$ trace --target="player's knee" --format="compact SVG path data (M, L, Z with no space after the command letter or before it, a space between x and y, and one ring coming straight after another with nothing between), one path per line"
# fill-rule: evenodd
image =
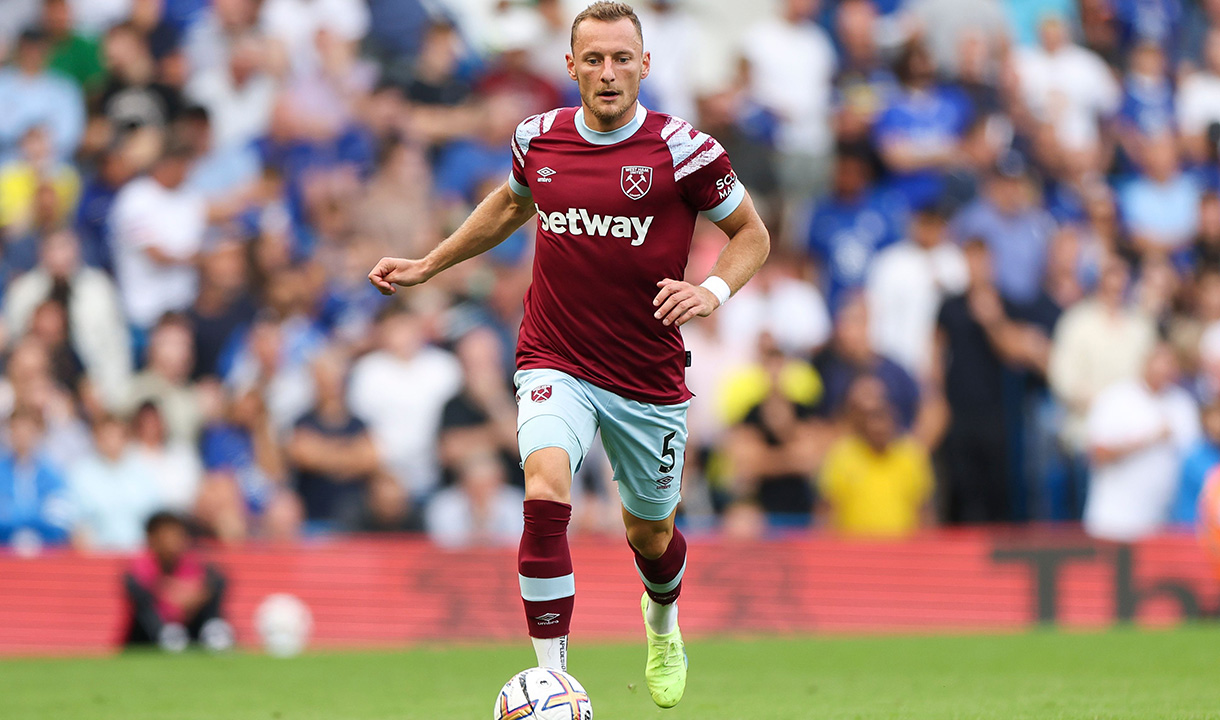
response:
M654 559L661 557L668 548L673 535L673 528L671 524L655 522L641 522L632 524L627 527L628 541L634 549L647 559Z
M524 465L525 475L525 494L527 500L546 500L565 503L570 503L571 472L567 452L560 448L543 448L533 452L528 456Z

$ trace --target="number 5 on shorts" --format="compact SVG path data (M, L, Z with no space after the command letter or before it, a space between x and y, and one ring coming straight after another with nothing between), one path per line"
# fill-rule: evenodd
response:
M671 432L664 436L662 453L661 454L662 462L658 468L659 472L666 473L672 471L676 464L675 451L670 445L671 441L675 438L677 432Z

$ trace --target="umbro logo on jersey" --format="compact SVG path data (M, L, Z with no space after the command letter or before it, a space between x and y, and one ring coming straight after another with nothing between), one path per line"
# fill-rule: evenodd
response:
M561 615L557 613L547 613L533 618L541 625L551 625L556 624Z
M549 167L545 167L537 171L537 181L541 183L548 183L552 181L552 176L558 172Z
M637 217L591 214L585 209L570 208L565 212L544 212L536 205L541 229L557 234L564 233L576 236L585 235L600 237L631 238L631 246L638 246L643 243L655 216Z
M650 189L652 177L652 168L647 166L622 166L620 184L623 191L629 199L638 200L644 197Z

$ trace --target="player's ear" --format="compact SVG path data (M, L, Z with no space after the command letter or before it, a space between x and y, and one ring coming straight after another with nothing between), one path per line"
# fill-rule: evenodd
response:
M572 80L578 80L575 68L575 61L572 53L569 52L565 55L568 73Z
M650 52L644 51L642 58L641 80L649 76L651 59Z

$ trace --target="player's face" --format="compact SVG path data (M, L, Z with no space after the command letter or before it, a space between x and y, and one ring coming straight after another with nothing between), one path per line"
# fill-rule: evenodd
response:
M633 23L626 17L613 22L586 20L579 25L572 51L567 57L570 76L577 81L583 104L602 126L594 129L603 131L615 129L627 121L638 97L640 82L649 73L650 57L643 49L642 40Z

